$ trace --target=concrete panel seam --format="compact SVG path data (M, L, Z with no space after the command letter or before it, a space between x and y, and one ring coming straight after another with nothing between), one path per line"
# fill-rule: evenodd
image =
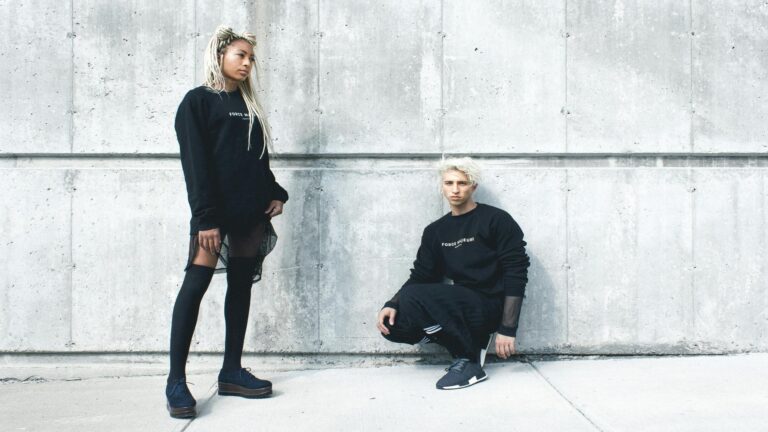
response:
M317 62L316 91L317 92L316 113L317 117L316 122L316 140L315 144L319 149L322 133L322 113L323 113L321 101L321 79L322 75L321 68L321 51L322 37L323 35L321 27L321 0L317 0L317 15L316 30L315 34L316 38Z
M693 85L694 81L694 63L693 59L694 55L693 39L695 34L693 22L694 18L693 13L693 0L689 0L689 13L690 25L689 34L690 48L689 63L690 70L689 105L690 110L689 115L690 120L689 133L689 149L692 153L694 150L694 117L695 113L694 100L694 89Z
M321 141L325 141L322 137L323 132L322 127L321 90L321 79L322 75L321 64L321 46L322 42L321 13L322 12L321 5L322 0L317 0L317 20L316 24L317 46L317 76L316 80L317 92L317 120L316 124L317 132L317 148L320 148ZM322 263L318 263L319 265L315 266L315 305L318 313L315 320L316 326L314 343L318 346L322 344L321 315L321 290L320 286L321 282ZM320 249L322 240L321 223L321 216L319 208L315 207L316 217L317 245ZM314 205L317 205L317 199Z
M68 322L69 326L66 347L71 348L75 345L73 338L74 302L74 279L73 270L75 265L74 260L74 224L73 220L74 214L74 191L76 190L75 183L76 172L72 170L68 170L65 174L65 187L69 197L69 259L67 271L68 274L69 310Z
M445 147L444 141L445 127L444 129L446 111L444 102L445 96L444 94L445 90L445 40L444 15L444 0L441 0L440 9L440 71L440 108L438 128L439 128L439 148L443 158Z
M696 227L696 200L695 173L693 169L689 169L689 175L691 198L691 257L690 300L690 305L689 303L691 318L691 333L696 335L696 300L695 296L696 288L696 276L697 270L695 249Z
M568 1L564 0L564 72L565 76L564 81L564 105L563 114L565 119L564 132L564 148L566 153L568 153L568 117L570 113L568 105L568 40L570 36L568 26Z
M200 36L200 31L197 20L198 16L197 12L198 8L198 3L196 0L193 5L193 43L191 44L193 53L193 66L192 77L193 81L192 86L193 88L198 81L197 78L198 70L197 63L198 65L197 40Z
M69 122L69 137L70 153L74 153L74 137L75 133L74 126L75 102L74 100L75 96L75 46L74 48L76 35L74 25L74 0L70 0L70 34L72 35L70 39L70 90L70 104L68 116Z
M713 169L768 169L768 154L749 156L718 156L714 155L682 156L650 156L628 155L597 156L593 155L547 155L511 154L501 155L473 154L474 158L491 168L522 169L526 168L545 169L555 168L612 169L679 169L690 168ZM27 154L0 155L0 168L29 169L77 169L81 170L106 169L181 169L177 154L132 154L128 155L88 154L31 155ZM322 170L345 169L361 169L372 163L380 164L391 164L391 169L413 168L428 169L425 163L435 162L443 156L438 153L410 154L294 154L273 155L274 167L281 169L307 169Z
M506 152L459 153L452 152L456 156L470 156L483 159L508 158L521 158L544 159L550 158L571 159L600 158L616 158L631 159L658 158L678 160L688 159L693 160L697 159L710 160L721 158L740 159L768 160L768 153L760 152L751 152L735 153L731 152L715 153L698 152L672 153L618 153L596 152L564 153L555 152L547 153ZM439 158L445 153L441 152L372 152L368 153L346 152L325 152L321 153L309 152L296 153L286 152L276 152L269 157L273 159L311 159L388 158L396 159L411 158ZM143 152L125 153L114 152L112 153L0 153L0 160L5 159L40 158L51 159L179 159L179 153L147 153Z
M531 362L527 364L529 364L540 378L544 380L548 385L552 389L576 411L598 431L603 432L603 429L599 426L591 419L578 407L559 390L536 366L535 363Z
M564 202L565 246L565 263L566 267L565 282L565 339L566 345L570 345L570 331L569 308L570 278L570 261L569 246L570 234L568 212L568 198L570 190L569 183L568 168L565 171L565 193Z

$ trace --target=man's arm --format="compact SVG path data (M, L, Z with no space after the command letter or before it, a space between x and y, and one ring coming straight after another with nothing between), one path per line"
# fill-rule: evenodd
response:
M516 337L518 323L527 281L527 270L529 266L529 259L525 251L526 243L523 239L523 233L519 226L510 215L504 213L494 219L492 227L496 240L497 254L502 273L502 281L505 293L505 299L502 320L497 332L501 335L513 338Z

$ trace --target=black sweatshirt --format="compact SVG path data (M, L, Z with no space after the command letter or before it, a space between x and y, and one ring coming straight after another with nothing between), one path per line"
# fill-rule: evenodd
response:
M455 284L476 290L487 296L506 297L501 325L497 331L502 335L515 336L527 278L529 259L526 253L522 230L508 213L498 208L478 203L476 208L464 214L456 216L448 213L425 228L410 277L403 286L419 283L441 283L446 276ZM397 308L397 294L385 306Z
M276 181L269 165L268 152L260 159L264 142L262 130L258 118L254 123L251 135L251 149L248 150L249 113L240 91L216 93L207 87L201 86L188 92L179 106L175 121L175 128L180 148L180 153L192 215L190 222L190 235L196 235L198 231L219 228L229 231L239 231L249 229L255 223L268 219L264 213L272 199L287 202L288 194Z

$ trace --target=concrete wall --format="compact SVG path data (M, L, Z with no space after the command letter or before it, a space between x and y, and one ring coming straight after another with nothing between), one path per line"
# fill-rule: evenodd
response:
M313 0L188 2L0 1L0 81L7 99L0 109L0 224L4 232L0 254L0 352L160 352L166 350L172 304L181 281L186 251L188 210L171 122L183 93L200 82L203 45L219 21L259 33L265 100L276 137L275 173L292 197L275 226L281 238L255 291L246 350L285 353L370 353L415 351L386 343L373 328L376 311L407 276L423 226L446 211L430 167L444 154L472 154L487 166L478 200L508 209L525 231L532 263L519 340L521 351L556 353L684 353L768 350L768 5L763 1L664 1L548 0L539 2L431 0L370 2ZM223 277L216 277L203 305L193 350L218 351L223 348Z

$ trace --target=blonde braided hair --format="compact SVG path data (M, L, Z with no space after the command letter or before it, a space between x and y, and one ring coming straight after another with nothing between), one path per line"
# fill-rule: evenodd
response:
M255 34L244 32L240 34L236 33L229 27L220 24L216 29L213 35L207 44L204 56L204 74L205 78L204 85L208 87L213 91L220 93L225 90L226 81L221 68L220 57L231 43L238 40L243 40L255 48L257 44ZM251 150L251 134L255 117L259 120L264 136L264 144L260 158L263 157L268 145L271 151L271 132L264 110L259 101L250 74L245 80L240 82L238 86L249 112L248 149ZM254 65L257 81L259 74L259 64L255 60Z

